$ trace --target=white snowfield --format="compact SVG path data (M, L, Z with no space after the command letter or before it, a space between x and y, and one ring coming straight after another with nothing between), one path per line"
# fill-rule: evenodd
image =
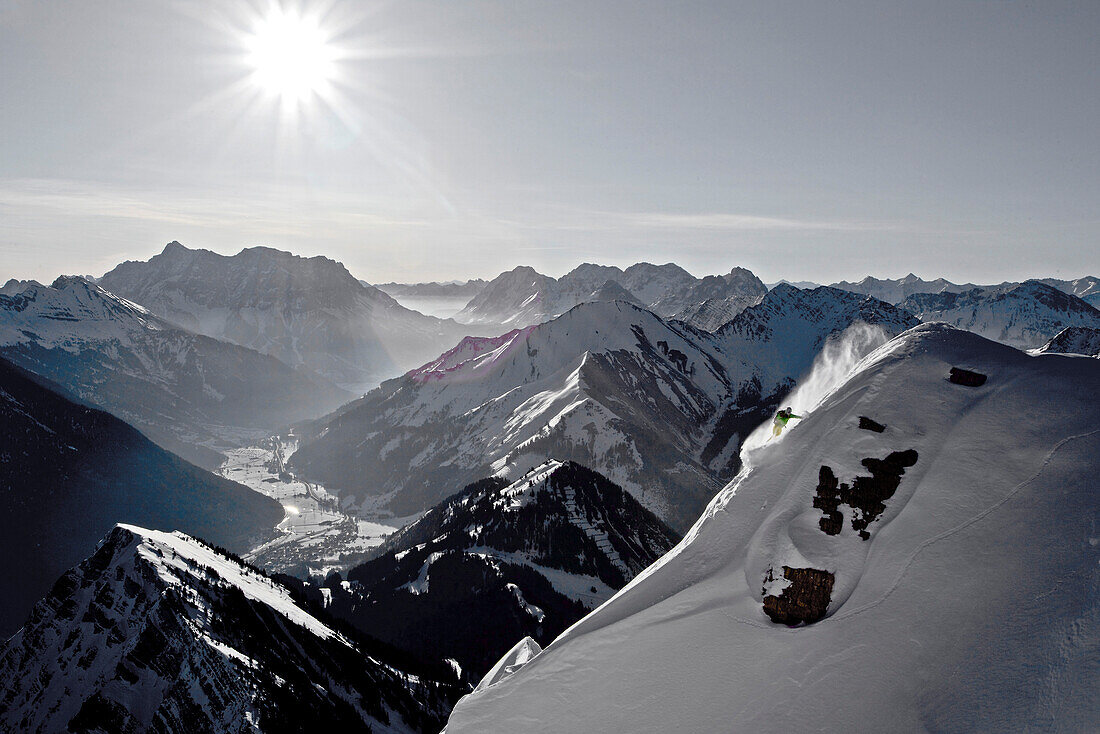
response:
M1100 447L1100 361L1053 354L1033 356L942 324L923 324L880 347L806 419L747 456L747 468L716 497L681 544L515 672L499 674L457 704L446 729L447 734L506 732L694 732L1095 731L1100 718L1100 501L1095 479ZM863 540L851 525L859 513L843 503L840 533L828 536L819 525L824 511L813 506L822 466L829 466L841 483L869 473L859 462L911 449L919 454ZM782 566L826 570L836 578L824 620L793 628L771 622L761 605L769 569L780 581L768 583L770 594L782 592ZM946 379L953 366L988 375L980 388L953 384ZM858 428L861 415L886 426L882 433Z

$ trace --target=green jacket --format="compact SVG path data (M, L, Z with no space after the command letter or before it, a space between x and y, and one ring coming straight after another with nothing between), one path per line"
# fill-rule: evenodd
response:
M776 414L774 421L782 424L786 425L790 419L795 418L800 419L803 417L798 415L793 414L787 415L782 412Z

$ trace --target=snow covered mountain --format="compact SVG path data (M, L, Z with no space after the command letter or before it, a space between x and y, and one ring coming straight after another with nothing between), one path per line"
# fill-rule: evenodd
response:
M425 510L458 485L492 474L514 478L549 458L574 460L609 477L675 529L686 529L713 495L737 471L739 440L775 409L778 400L810 366L831 335L838 335L856 323L874 324L891 336L917 323L913 317L888 304L829 288L806 292L780 286L714 335L664 321L650 312L623 302L581 304L552 321L492 338L467 340L432 362L378 389L307 431L289 466L302 477L339 493L346 507L363 511L385 505L399 516Z
M330 411L351 396L322 378L252 350L180 329L137 305L79 277L62 276L49 287L32 284L16 295L0 295L0 356L53 381L80 398L105 409L142 430L160 445L208 468L221 462L214 449L270 434L273 429Z
M711 338L731 372L743 374L742 381L757 386L763 395L789 389L797 379L806 373L827 342L854 325L874 326L879 334L893 336L917 324L917 319L909 313L880 300L825 286L805 291L782 283L768 292L759 303L746 309L716 331Z
M713 502L680 545L544 650L497 673L495 682L462 699L450 717L446 734L552 731L708 732L713 731L1090 731L1100 718L1100 540L1097 536L1100 495L1094 490L1100 443L1100 361L1081 357L1035 356L941 324L924 324L879 348L803 422L768 444L751 438L746 468Z
M518 476L550 458L568 459L596 469L629 492L673 527L686 527L720 486L701 455L710 442L733 386L706 340L633 305L618 301L582 304L554 320L491 338L469 338L431 363L383 385L306 435L288 465L299 476L340 494L344 508L367 511L382 503L399 517L423 511L462 485L490 475Z
M1023 349L1039 347L1069 325L1100 329L1100 311L1078 298L1039 281L1027 281L1021 284L1007 287L978 288L961 293L916 294L901 302L900 307L916 315L923 321L942 321L977 333L991 339Z
M36 606L27 624L0 649L0 728L6 731L156 732L333 731L411 732L436 731L454 693L454 686L422 679L387 664L295 602L288 589L254 569L189 536L120 525L110 532L92 556L65 574Z
M749 270L737 267L727 274L719 276L706 276L685 289L672 292L652 304L652 310L665 318L673 318L684 321L697 328L712 331L731 319L746 308L759 302L769 289Z
M378 289L363 285L339 263L324 257L304 258L269 248L253 247L229 257L205 250L191 250L174 241L147 262L129 261L116 267L99 281L104 288L138 303L158 315L189 330L260 351L294 367L303 366L327 378L343 388L360 394L384 379L410 369L458 342L471 330L452 321L430 317L408 309Z
M1100 357L1100 328L1076 327L1066 327L1043 346L1036 351L1042 353L1077 354L1089 356Z
M34 602L47 592L56 577L83 558L100 537L118 522L140 522L147 526L196 533L241 553L258 540L270 536L283 515L280 505L238 484L214 476L161 449L135 430L110 414L80 404L56 386L0 358L0 484L6 509L0 517L0 558L6 559L4 573L0 575L0 639L8 636L21 624Z
M680 537L619 487L601 475L572 462L549 461L511 483L496 477L479 481L441 503L386 542L381 556L347 572L347 583L327 583L323 590L327 610L379 639L426 660L455 659L472 685L517 641L529 635L545 645L673 547Z
M663 318L686 314L681 320L688 320L689 310L708 300L727 300L726 311L733 314L759 300L767 289L751 272L742 268L734 268L729 274L698 279L675 264L655 265L640 262L622 271L616 267L584 263L558 279L543 275L528 267L520 267L502 274L488 284L455 318L465 323L500 324L512 327L522 327L546 321L580 304L593 300L608 300L606 292L599 298L593 298L594 294L606 290L608 282L616 284L631 297L617 299L635 301Z

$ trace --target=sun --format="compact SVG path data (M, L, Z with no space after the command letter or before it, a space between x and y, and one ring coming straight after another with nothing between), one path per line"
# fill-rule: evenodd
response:
M250 34L244 38L248 64L253 68L252 79L261 89L287 103L295 104L305 102L314 96L323 94L335 76L336 52L330 41L316 20L301 15L293 11L273 8L268 15L256 21Z

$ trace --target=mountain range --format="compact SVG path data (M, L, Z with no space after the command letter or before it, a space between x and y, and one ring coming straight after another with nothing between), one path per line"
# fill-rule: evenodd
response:
M713 311L720 309L717 302L724 302L724 312L733 315L739 310L758 301L768 289L748 270L736 267L727 275L697 278L675 264L655 265L640 262L623 270L616 267L584 263L558 279L541 274L529 267L522 267L503 273L483 287L455 317L459 321L472 324L499 324L511 327L523 327L553 318L584 302L609 283L617 284L638 303L664 318L676 317L689 322L704 301L714 301L703 323L714 322Z
M1023 349L1040 347L1066 327L1100 328L1100 311L1081 299L1040 281L1027 281L1023 284L992 288L977 288L958 293L945 291L937 294L916 294L905 299L899 307L918 316L923 321L940 321L980 334L988 338Z
M269 248L248 248L229 258L207 250L191 250L174 241L146 262L126 261L103 276L98 283L111 292L138 303L159 316L192 331L260 351L294 367L303 366L354 393L365 392L382 380L421 364L477 330L407 309L381 290L359 282L342 264L324 257L305 258Z

